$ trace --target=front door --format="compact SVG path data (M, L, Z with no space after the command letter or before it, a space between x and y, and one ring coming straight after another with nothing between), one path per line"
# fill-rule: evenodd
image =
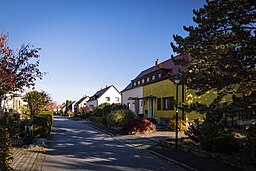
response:
M153 104L154 100L153 99L149 99L148 104L148 118L153 118L154 116L154 105Z

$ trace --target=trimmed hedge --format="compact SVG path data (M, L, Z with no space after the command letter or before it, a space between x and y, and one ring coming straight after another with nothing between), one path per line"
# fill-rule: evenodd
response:
M41 114L38 116L34 116L33 124L34 122L33 128L34 138L47 138L50 134L53 123L53 119L52 114Z
M133 112L127 109L122 109L120 110L115 110L110 113L107 117L107 123L109 126L113 126L120 127L125 124L132 120L135 116Z

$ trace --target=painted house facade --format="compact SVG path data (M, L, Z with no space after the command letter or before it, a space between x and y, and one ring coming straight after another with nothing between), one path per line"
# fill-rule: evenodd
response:
M73 110L74 108L74 113L83 113L84 108L87 107L87 101L91 98L89 96L85 96L83 97L76 102L74 103L74 107Z
M25 92L17 92L19 91L15 92L11 94L6 94L4 99L6 100L2 101L2 102L1 106L2 104L3 109L8 110L13 110L19 112L17 113L21 113L21 111L24 105L26 105L26 102L24 102L23 97L25 94Z
M173 82L169 80L169 77L174 77L178 72L187 70L187 68L183 66L175 65L171 57L170 59L162 62L161 63L158 59L155 63L155 65L141 72L135 79L131 80L130 87L122 91L123 104L133 103L137 100L141 101L141 108L145 118L153 118L158 120L170 118L175 116L176 111L175 107L176 99L176 86ZM184 104L190 105L193 102L198 102L208 104L212 102L216 96L216 94L214 91L210 91L205 94L201 96L196 96L194 90L187 89L186 85L181 83L178 87L178 99L179 105ZM179 114L184 120L187 115L189 119L193 119L199 116L199 114L194 112L190 113L185 113L185 111L179 110ZM188 55L179 55L173 58L177 59L187 59L191 57ZM139 87L142 91L142 95L141 93L133 94L132 92ZM127 99L133 100L133 102L125 100ZM137 96L139 98L133 98Z
M121 93L122 95L122 104L125 105L132 111L136 114L139 115L139 114L143 114L143 103L142 99L143 95L143 90L142 86L139 86L135 88L134 89L131 82Z
M99 105L104 103L115 104L120 104L121 102L121 93L114 87L116 86L110 85L112 86L107 86L107 87L98 91L88 100L87 105L91 108L95 108L99 106Z

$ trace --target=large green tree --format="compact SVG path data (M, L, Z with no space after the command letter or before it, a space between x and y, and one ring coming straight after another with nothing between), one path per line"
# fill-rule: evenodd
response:
M174 39L176 43L171 43L174 52L181 54L190 54L192 58L188 61L178 61L188 66L189 72L185 73L188 87L196 89L198 94L202 94L211 89L222 90L228 91L229 93L238 92L249 95L256 90L256 0L207 0L203 8L193 11L194 15L193 19L195 23L195 26L184 27L184 30L190 34L186 37L182 37L178 35L174 35Z
M200 129L199 142L205 148L212 151L216 151L231 152L237 148L234 136L231 130L227 128L226 121L226 116L234 117L234 113L245 110L256 101L255 93L256 89L256 0L207 0L205 5L198 10L193 11L194 15L193 19L195 23L195 26L184 27L184 30L188 32L188 36L184 37L177 35L173 36L176 43L171 43L174 52L181 54L190 54L191 58L187 60L174 60L178 64L186 65L189 72L182 72L188 88L195 89L198 95L204 94L209 90L215 89L218 93L218 97L209 105L198 104L192 104L189 110L195 110L206 115L205 120ZM235 94L239 93L244 94L244 98L238 100L234 95L234 102L230 104L223 103L222 98L228 93Z
M24 100L28 103L28 107L30 112L31 117L32 117L39 114L41 110L52 102L50 95L47 92L43 91L39 92L39 91L34 90L29 92L24 96Z

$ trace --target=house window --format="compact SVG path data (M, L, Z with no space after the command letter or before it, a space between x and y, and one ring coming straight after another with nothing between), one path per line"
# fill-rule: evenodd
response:
M136 86L136 82L134 82L134 86Z
M161 78L161 73L159 73L158 76L158 78Z
M106 97L106 101L110 101L110 97Z
M174 110L174 103L173 105L174 98L172 97L166 97L164 98L163 99L163 103L162 107L163 105L163 110Z
M162 99L161 98L157 98L157 110L161 110L161 105L162 107L161 102Z
M148 83L150 79L150 78L148 76L147 81Z
M138 85L140 85L140 81L138 81Z
M119 97L115 97L115 101L119 102L120 98Z
M143 79L142 79L142 83L143 85L145 80Z
M153 75L152 78L152 80L155 80L155 75Z

